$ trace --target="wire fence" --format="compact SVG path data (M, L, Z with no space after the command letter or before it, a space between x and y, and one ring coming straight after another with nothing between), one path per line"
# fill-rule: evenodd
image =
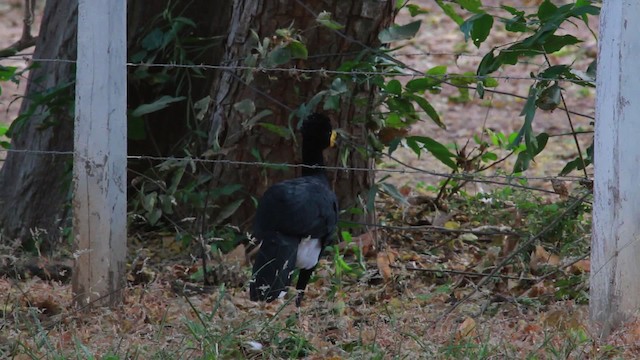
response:
M325 77L331 75L348 76L353 77L364 76L405 77L414 79L421 77L444 81L455 79L468 79L476 81L481 81L489 79L510 80L524 80L536 82L538 81L563 82L578 84L586 84L595 85L595 80L588 77L581 79L571 79L563 77L546 77L511 75L482 75L458 74L432 75L422 71L413 70L405 71L396 70L390 71L371 71L359 70L345 71L326 69L309 69L294 67L276 67L232 65L191 64L164 63L137 63L127 62L125 66L132 67L197 69L201 70L242 71L262 72L269 73L286 73L292 75L312 74ZM76 64L76 60L68 59L59 59L33 58L29 61L36 62L51 62L71 64ZM446 54L452 56L460 56L460 54Z
M341 71L325 69L307 69L292 67L273 67L229 65L155 63L134 63L128 62L127 67L152 67L228 71L233 73L241 71L285 73L293 75L308 74L323 76L335 75L356 77L361 76L410 77L408 78L429 77L446 83L457 78L472 79L476 81L481 81L490 78L503 80L530 81L550 81L594 84L593 80L577 80L573 79L510 75L479 76L466 74L431 75L407 67L407 72L397 71ZM588 179L583 176L538 176L468 173L443 173L408 165L393 157L388 154L380 153L376 155L386 156L400 164L400 168L389 168L385 167L363 168L343 166L325 166L321 168L331 171L356 172L368 172L392 174L423 174L441 178L498 185L506 185L548 193L555 193L547 188L538 188L520 184L524 181L554 181L583 182ZM222 164L244 166L295 168L308 167L303 164L273 163L258 161L240 161L225 159L206 159L191 157L173 157L130 155L127 160L172 161L187 161L206 164ZM65 156L81 156L73 151L62 151L23 149L0 149L0 153L18 153L38 155ZM75 60L67 59L29 58L27 54L7 57L32 62L52 62L68 64L76 64ZM436 52L418 52L399 54L406 56L454 56L482 57L476 54ZM295 110L250 84L244 84L250 87L256 92L289 111ZM573 136L583 134L591 134L591 131L573 131L575 132L562 133L554 136ZM570 114L592 119L592 115L566 109ZM314 57L329 56L335 56L339 54L318 54ZM508 93L501 93L524 99L527 97ZM243 81L236 75L235 80ZM474 90L476 88L467 86L466 88ZM418 114L426 111L417 110ZM457 87L462 87L458 85L451 85Z
M532 75L526 76L519 74L499 74L488 76L480 76L468 73L460 74L430 75L426 71L414 68L397 59L397 57L451 57L456 58L467 57L479 61L484 55L464 52L440 52L418 51L398 52L393 57L386 52L368 45L336 29L330 29L335 34L351 43L359 45L363 50L384 58L398 66L392 70L376 71L364 71L358 70L346 71L318 68L251 66L231 64L233 62L242 62L241 58L217 65L211 64L143 63L126 62L127 67L166 68L221 71L230 72L236 81L241 81L255 92L279 106L289 111L294 111L291 107L251 84L245 83L236 73L241 72L255 72L271 74L306 75L322 76L367 77L381 76L389 78L403 78L408 79L431 78L453 87L477 90L474 86L457 85L450 82L461 79L476 82L492 79L503 81L551 82L595 85L595 81L586 75L581 79L568 79L564 77L541 77ZM370 172L378 174L422 174L444 179L514 187L554 194L554 191L546 188L529 186L528 182L534 181L545 182L560 181L583 183L591 180L586 176L547 176L506 175L501 173L494 174L455 172L439 172L408 164L388 154L373 151L371 154L380 157L386 157L393 161L397 166L393 168L385 167L366 168L343 166L321 166L328 171L347 172ZM276 163L261 161L242 161L227 159L207 159L195 157L171 157L139 155L129 155L127 161L144 160L156 162L171 161L186 161L203 164L217 164L239 166L293 168L310 167L304 164ZM11 149L0 149L0 153L17 153L41 156L83 156L73 151L60 151L36 149ZM52 62L64 64L76 64L76 59L33 58L34 53L24 53L4 58L14 60L23 60L29 63L42 62ZM484 91L524 99L528 97L488 88ZM310 54L309 59L348 55L348 53L333 53L331 54ZM569 114L592 119L592 115L561 107ZM298 4L314 17L318 16L304 1L296 0ZM573 136L591 133L587 131L577 131L573 130L556 136ZM520 61L526 65L532 65L526 61ZM419 109L416 113L425 113ZM501 10L498 6L493 10ZM353 51L354 55L361 53Z
M200 157L189 157L137 155L127 155L127 161L173 162L186 162L204 165L242 166L260 168L286 168L290 169L311 168L320 168L330 172L359 173L365 172L380 175L424 175L464 182L486 184L516 188L548 194L559 195L556 191L539 184L560 181L583 185L592 181L588 175L580 176L548 176L511 175L500 173L452 171L448 172L433 171L421 165L412 165L390 154L366 148L365 151L373 156L388 159L394 163L394 167L375 166L370 168L347 166L313 166L301 164L261 161L244 161L229 159L212 159ZM361 77L383 76L407 79L432 78L443 82L447 85L475 90L475 87L455 85L446 82L461 79L469 79L475 82L490 79L532 83L542 81L551 81L561 83L595 85L595 81L589 78L578 80L559 77L555 78L506 74L483 76L463 74L451 74L440 76L430 75L422 71L406 66L400 70L386 71L342 71L327 69L309 69L294 67L271 67L235 65L134 63L130 62L125 65L131 67L164 68L221 71L231 72L236 81L241 81L261 96L289 111L293 109L264 91L244 82L236 73L241 72L257 72L271 74L330 76ZM444 269L432 271L472 277L480 277L481 281L475 285L475 291L459 301L446 313L440 318L447 316L457 306L470 298L493 279L500 278L538 282L552 275L555 271L535 277L511 276L500 273L515 257L545 235L573 210L583 203L588 201L588 191L582 191L575 195L568 195L568 208L538 233L528 236L509 228L452 229L444 226L426 225L399 226L380 221L369 223L353 221L342 221L347 224L400 232L410 232L429 231L456 234L470 233L482 236L492 236L497 235L526 237L520 246L496 265L489 273L471 271L459 272ZM75 157L83 160L83 155L75 151L61 151L36 149L0 148L0 156L11 153L38 156ZM467 57L480 60L483 56L478 54L431 52L408 52L396 55L408 57ZM25 60L29 62L52 62L66 64L75 64L76 60L68 59L24 58L34 54L8 57L14 60ZM559 133L553 136L592 135L591 131L573 130L571 132ZM590 119L595 117L587 113L561 107L570 114ZM526 96L486 89L486 91L526 99ZM309 58L315 58L344 55L345 54L313 54ZM427 271L428 269L405 267L408 271ZM565 264L556 271L561 271L572 264ZM605 265L600 269L595 269L596 275ZM299 1L301 5L308 9L303 2ZM0 157L0 163L6 160ZM532 185L534 181L538 186Z

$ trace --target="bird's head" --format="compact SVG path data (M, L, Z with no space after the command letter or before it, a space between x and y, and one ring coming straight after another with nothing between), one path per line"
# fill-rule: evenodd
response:
M334 146L337 135L335 131L333 131L330 120L327 116L319 113L312 113L302 122L301 133L305 144L316 148L323 149Z

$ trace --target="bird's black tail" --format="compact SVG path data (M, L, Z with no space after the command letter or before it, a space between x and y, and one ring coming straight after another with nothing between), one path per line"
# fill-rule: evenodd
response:
M278 298L281 292L286 290L290 283L292 274L295 268L298 240L294 238L279 234L268 239L264 239L256 257L253 269L253 277L250 284L250 299L253 301L265 301L269 302Z

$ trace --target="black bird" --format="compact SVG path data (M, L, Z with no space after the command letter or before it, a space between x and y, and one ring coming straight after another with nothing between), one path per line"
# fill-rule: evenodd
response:
M296 288L298 292L295 305L300 306L307 284L325 246L329 245L333 242L338 218L338 207L335 193L331 189L324 169L303 167L301 177L281 182L270 187L264 194L258 205L253 226L253 234L257 240L262 242L253 267L253 278L250 284L250 300L255 301L265 301L270 302L279 297L290 283L292 274L295 268L300 269ZM301 130L302 138L302 157L304 165L324 165L323 150L334 144L336 134L332 129L330 121L325 115L315 113L308 116L303 122Z

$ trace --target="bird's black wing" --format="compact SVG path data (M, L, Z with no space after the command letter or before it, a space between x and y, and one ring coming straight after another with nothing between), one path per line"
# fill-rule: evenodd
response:
M293 270L294 272L297 253L297 239L288 237L282 234L278 234L264 239L256 258L253 269L253 278L250 284L250 299L253 301L272 301L279 297L280 293L286 290L290 283Z
M337 223L338 213L337 200L335 194L329 188L325 178L308 176L285 181L277 184L268 189L263 196L256 212L256 217L254 221L254 235L262 240L276 232L294 237L304 238L309 237L321 239L334 232Z

